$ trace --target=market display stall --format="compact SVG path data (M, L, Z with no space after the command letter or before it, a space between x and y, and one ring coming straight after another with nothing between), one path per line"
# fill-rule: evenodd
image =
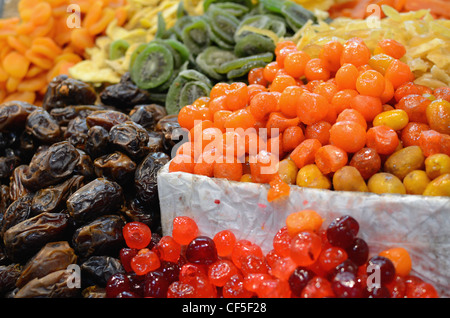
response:
M450 124L450 23L445 11L435 9L449 5L444 1L306 1L84 0L34 1L20 0L13 7L18 11L0 20L0 294L5 298L62 297L106 298L413 298L450 296Z

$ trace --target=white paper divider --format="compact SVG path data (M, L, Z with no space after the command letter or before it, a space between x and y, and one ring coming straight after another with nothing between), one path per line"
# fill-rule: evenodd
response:
M413 267L412 273L433 284L442 297L450 297L450 197L430 197L411 195L395 195L322 190L292 186L289 197L269 203L267 199L268 185L236 182L179 172L168 173L168 163L158 173L158 186L163 234L171 236L173 219L177 216L190 216L197 222L201 235L213 236L218 232L225 229L232 230L238 239L247 239L261 246L265 253L273 248L272 241L276 232L285 225L286 217L291 213L305 209L315 209L324 219L323 226L327 226L335 217L350 214L359 222L360 228L359 236L369 244L370 254L374 255L385 249L392 247L405 247L412 257Z

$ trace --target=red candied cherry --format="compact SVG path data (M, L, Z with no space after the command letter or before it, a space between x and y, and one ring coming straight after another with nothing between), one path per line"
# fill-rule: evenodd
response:
M173 223L172 236L175 241L181 245L188 245L198 234L198 227L196 222L192 218L185 216L179 216L174 218Z
M114 298L140 298L135 293L128 291L124 291L120 293Z
M145 248L140 250L139 250L138 254L132 258L131 263L130 263L133 270L137 275L144 275L149 272L158 269L160 266L160 260L158 256L155 252L151 251Z
M200 264L209 265L213 263L218 259L217 250L214 241L210 237L204 236L198 236L189 243L186 248L185 255L188 261L196 264Z
M354 241L359 230L359 223L352 217L348 215L344 215L346 216L339 217L333 220L328 227L326 232L328 241L331 245L340 247L345 249L351 245Z
M290 298L290 291L288 282L284 280L277 279L272 277L272 278L264 280L257 289L256 293L259 298Z
M169 286L167 294L167 298L195 298L195 290L193 286L187 283L186 283L179 281L175 281Z
M225 298L250 298L255 294L244 287L244 280L242 276L238 274L236 274L229 278L229 279L224 285L222 289L222 296Z
M130 264L133 257L138 254L138 249L130 248L122 248L119 253L119 257L122 265L125 271L128 272L132 272L131 264Z
M382 285L390 283L394 279L396 274L395 270L395 266L393 265L392 261L385 257L381 256L375 256L370 258L367 264L367 270L370 276L370 273L375 274L379 273L379 283ZM375 281L377 278L375 276Z
M156 247L160 255L160 259L162 260L176 263L178 260L180 256L181 252L181 245L177 242L175 241L173 237L169 236L163 236L159 241Z
M179 279L180 267L177 263L175 263L168 261L161 260L161 265L159 269L158 270L162 272L169 285L173 282L178 280Z
M231 259L235 265L239 268L241 268L241 257L248 255L254 255L262 258L263 257L263 253L261 249L258 245L253 243L248 240L240 240L236 242L236 243L231 254Z
M281 258L281 257L275 261L270 267L270 271L271 275L276 277L282 280L288 280L291 275L295 270L297 266L297 264L289 257L285 257Z
M297 267L294 271L290 276L288 280L291 292L296 296L300 297L303 290L311 279L316 276L315 273L311 270L307 268L303 267Z
M390 283L384 285L388 288L390 292L390 297L393 298L403 298L405 297L406 287L405 278L401 276L397 275L396 276Z
M128 291L129 291L131 287L130 282L126 274L122 273L115 273L108 279L105 290L106 292L106 297L109 298L116 298L116 296L123 292Z
M252 273L266 273L270 272L268 266L264 257L256 256L258 255L248 254L250 255L245 255L241 256L239 260L241 265L240 269L242 272L244 276L245 276Z
M355 273L351 272L342 271L337 273L333 278L331 283L333 291L336 297L343 298L360 298L364 295L362 286L358 282Z
M228 280L234 275L238 274L238 270L236 266L229 260L223 259L219 259L208 267L208 277L210 282L214 285L219 287L223 287Z
M327 274L327 279L332 280L333 280L334 276L339 273L342 272L350 272L356 275L358 274L358 267L354 262L349 259L346 259Z
M366 263L368 259L369 253L369 249L368 245L364 240L360 238L356 238L353 242L346 250L349 259L351 259L356 265L360 266Z
M439 298L439 295L434 286L424 281L418 277L413 275L410 275L405 278L405 287L406 285L405 296L407 298Z
M322 246L322 242L320 236L312 232L308 231L304 231L295 235L291 242L290 252L290 256L293 260L298 266L307 266L311 265L316 262L320 254Z
M300 296L302 298L331 298L335 297L333 290L329 281L324 278L319 276L316 276L310 279L306 285L303 289Z
M152 235L150 228L146 224L136 221L128 222L123 228L123 234L125 241L126 245L130 248L142 249L147 247L151 241Z
M364 292L364 297L367 298L391 298L391 294L389 289L385 286L382 286L378 287L371 287L373 288L367 287L366 290Z
M222 230L214 235L213 240L216 246L217 252L220 257L226 257L230 255L231 254L236 243L236 238L234 234L231 230Z
M321 252L318 259L319 267L325 272L329 272L335 268L337 266L348 258L347 252L343 249L338 247L333 246L326 249Z
M279 255L284 256L284 257L289 256L290 250L290 245L292 237L290 236L288 231L287 226L283 226L274 236L273 241L273 245L274 249Z
M153 271L145 274L144 287L144 297L159 298L166 298L168 289L169 288L169 284L165 277L163 273L159 271Z

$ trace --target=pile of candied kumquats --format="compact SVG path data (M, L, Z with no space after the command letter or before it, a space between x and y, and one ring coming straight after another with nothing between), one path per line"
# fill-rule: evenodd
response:
M446 196L450 195L450 87L429 88L414 83L414 75L402 59L406 51L403 45L392 39L381 39L372 53L361 38L352 38L343 43L336 40L323 44L317 58L299 50L292 41L278 42L275 52L276 60L263 67L252 69L248 75L248 82L218 83L212 89L209 97L200 98L191 105L185 105L178 114L179 125L189 131L189 141L181 145L169 168L171 172L180 171L236 181L244 181L270 184L269 201L288 194L292 184L304 187L350 191ZM278 169L267 169L275 161Z
M229 298L324 298L434 298L439 296L434 286L415 275L411 274L412 262L408 250L397 246L385 250L376 255L371 255L366 241L360 237L358 220L348 215L336 218L325 227L319 214L313 210L304 210L288 215L286 223L273 237L273 249L264 254L260 246L248 240L238 239L232 231L225 229L218 232L212 237L201 235L195 220L184 215L174 218L172 235L161 237L152 232L145 224L138 222L127 223L122 232L127 246L121 250L120 257L124 270L111 276L106 284L106 296L110 298L214 298L218 297Z

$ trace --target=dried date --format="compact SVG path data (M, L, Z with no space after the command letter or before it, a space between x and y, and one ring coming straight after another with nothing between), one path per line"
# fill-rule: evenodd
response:
M134 174L136 167L136 163L132 160L126 155L120 152L116 151L116 152L102 156L98 158L94 162L95 172L98 177L104 177L114 181L122 185L126 184L134 178Z
M70 196L67 200L67 209L69 214L77 224L83 224L107 213L114 213L119 210L124 200L121 186L116 182L102 178L97 178L79 189Z
M81 264L81 274L83 278L83 282L88 285L96 285L100 286L105 287L107 282L110 277L116 273L125 271L124 270L121 263L119 259L110 256L104 255L96 255L91 257Z
M73 172L79 161L80 155L76 148L67 141L62 141L52 145L47 149L38 153L32 158L28 169L24 169L22 183L31 190L37 190L52 185L56 184L68 178Z
M147 155L150 150L148 146L149 139L149 135L146 129L139 125L131 121L126 122L121 124L116 125L112 127L109 133L109 140L111 144L120 150L123 151L133 159L138 159L143 157Z
M15 262L23 262L40 250L45 244L52 241L59 240L64 237L65 232L68 225L68 217L66 213L42 213L23 221L11 227L4 233L3 238L6 253L9 259Z
M72 239L72 244L78 256L85 260L94 255L104 255L115 256L123 246L124 241L122 229L125 224L125 220L119 215L104 215L83 226L76 229Z
M97 98L97 95L94 89L88 84L78 80L76 80L65 75L61 75L54 78L49 84L43 100L43 108L48 111L54 108L60 108L73 105L87 105L94 104Z
M53 143L61 139L62 133L61 129L58 123L46 110L42 109L35 109L27 118L25 127L26 131L30 133L36 139L43 143Z
M73 249L72 249L67 241L60 241L56 242L49 242L35 255L25 264L15 285L20 288L33 279L37 278L41 278L55 271L66 269L71 264L76 263L77 257Z
M30 104L26 102L16 101L7 102L0 105L0 131L16 130L24 127L27 119L30 113L37 109L37 106Z

